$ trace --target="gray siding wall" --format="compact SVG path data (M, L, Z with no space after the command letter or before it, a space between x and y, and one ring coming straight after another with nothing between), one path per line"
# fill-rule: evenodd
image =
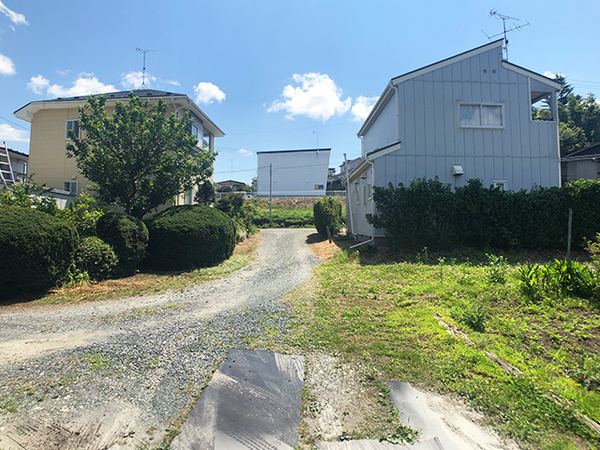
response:
M367 153L395 140L396 126L393 112L387 110L397 107L397 117L402 148L398 151L375 160L375 185L386 186L388 182L408 184L412 179L419 177L431 178L438 176L441 181L456 187L464 185L469 178L481 178L486 186L493 180L506 180L508 190L530 189L534 186L560 186L558 122L531 121L529 77L504 68L501 63L501 49L499 47L400 83L397 90L398 100L392 99L363 139L363 151ZM504 129L477 129L459 128L458 102L493 102L503 104ZM462 165L465 174L458 177L451 174L451 165Z
M397 142L398 125L397 110L397 94L395 93L388 101L385 107L363 138L362 147L362 156L364 157L366 153L375 149L381 148L393 143Z

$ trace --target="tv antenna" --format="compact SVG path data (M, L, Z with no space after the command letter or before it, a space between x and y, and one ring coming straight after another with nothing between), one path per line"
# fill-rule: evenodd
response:
M141 85L138 89L146 89L145 81L146 67L146 54L149 52L154 52L154 50L150 50L146 49L136 48L136 52L141 53L143 53L143 80Z
M490 11L489 16L501 20L502 20L503 32L490 36L488 36L482 29L482 31L490 41L502 35L503 39L503 55L505 60L508 60L508 43L507 34L513 31L521 30L520 29L531 25L527 22L521 24L515 23L521 20L513 17L512 17L499 13L495 9ZM507 30L506 21L515 21Z

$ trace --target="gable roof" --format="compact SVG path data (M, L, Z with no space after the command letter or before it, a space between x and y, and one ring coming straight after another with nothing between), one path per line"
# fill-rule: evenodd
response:
M108 105L117 101L126 101L131 93L142 99L155 100L162 99L166 102L183 104L182 107L196 115L203 123L205 128L212 134L217 137L221 137L225 136L224 132L185 94L154 90L131 90L129 91L123 91L91 95L94 97L106 96ZM19 118L28 122L31 122L35 113L41 110L83 107L89 95L82 95L73 97L59 98L49 100L33 101L15 111L14 115Z
M469 58L488 51L492 49L501 47L503 43L503 38L489 43L445 59L406 73L393 78L389 82L357 134L358 137L364 136L370 127L385 107L395 91L395 87L404 82ZM502 61L502 66L508 70L530 77L541 83L545 84L557 91L561 89L560 83L542 75L506 61Z
M579 150L574 151L568 154L561 158L561 160L589 159L596 158L600 158L600 141L589 146Z
M263 151L257 151L256 154L266 154L285 153L289 153L310 152L316 152L327 151L331 151L331 148L320 148L318 149L312 149L290 150L285 150Z

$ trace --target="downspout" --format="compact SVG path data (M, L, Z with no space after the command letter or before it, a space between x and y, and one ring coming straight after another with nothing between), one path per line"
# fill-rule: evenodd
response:
M352 202L350 196L351 198L349 179L348 165L346 155L346 153L344 153L344 159L346 176L347 208L347 213L349 221L350 228L354 231L353 229L352 222L352 208L351 206ZM352 235L356 241L356 239L354 233L352 233Z
M353 249L364 245L370 243L374 241L374 227L372 223L371 224L371 238L367 240L354 245L348 248ZM374 176L374 165L373 161L369 160L367 155L365 161L369 164L371 165L371 184L373 184ZM371 217L373 216L374 212L374 202L372 198L371 200Z

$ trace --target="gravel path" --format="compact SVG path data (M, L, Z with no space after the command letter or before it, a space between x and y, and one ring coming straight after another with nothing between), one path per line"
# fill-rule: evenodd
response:
M226 278L202 284L186 290L155 295L69 306L34 308L5 308L0 313L0 413L0 449L69 449L140 448L157 446L177 425L177 419L190 407L230 347L244 348L253 338L276 329L284 331L290 319L288 310L277 301L280 296L308 279L312 269L318 262L305 245L305 239L312 230L263 230L261 246L253 263Z

